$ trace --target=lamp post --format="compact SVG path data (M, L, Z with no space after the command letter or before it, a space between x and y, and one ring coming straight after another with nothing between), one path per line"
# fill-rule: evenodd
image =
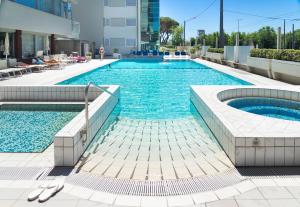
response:
M222 48L223 48L225 44L224 31L224 17L223 19L224 11L224 0L220 0L220 32L219 30L220 36L220 42L219 47Z
M295 44L295 26L293 22L292 29L292 49L295 49L296 45ZM296 19L291 20L293 21L300 21L300 18Z
M186 19L184 22L184 33L183 37L184 35L183 39L184 43L183 41L183 46L186 46Z
M239 46L240 38L240 23L241 19L239 19L237 20L238 24L238 30L236 36L236 46Z
M292 49L295 49L295 36L294 23L292 26Z
M283 45L283 49L287 48L286 47L286 19L284 19L284 32Z

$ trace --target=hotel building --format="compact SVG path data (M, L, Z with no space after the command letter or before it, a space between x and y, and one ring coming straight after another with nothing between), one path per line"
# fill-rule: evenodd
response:
M3 51L6 32L9 34L10 50L10 57L20 59L34 57L37 51L43 50L46 54L46 38L48 38L50 47L50 54L60 53L63 52L68 53L75 51L83 55L88 51L93 51L101 46L105 47L106 54L110 54L116 48L121 54L127 54L134 50L151 50L159 48L159 31L160 27L159 16L159 0L54 0L0 0L0 59L4 58Z
M73 6L73 10L74 20L80 22L81 28L80 39L94 42L96 47L104 46L107 53L111 53L116 48L121 54L127 54L134 50L151 50L159 48L159 37L160 23L159 19L160 15L160 9L159 0L93 0L85 1L81 0L79 3Z

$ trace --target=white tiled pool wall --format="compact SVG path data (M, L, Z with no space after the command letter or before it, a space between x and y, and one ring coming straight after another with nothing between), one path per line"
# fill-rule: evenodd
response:
M88 134L87 141L84 143L79 133L85 128L86 119L85 121L85 111L83 111L78 115L59 132L56 134L54 144L55 166L74 166L78 161L96 134L102 126L108 117L115 107L118 102L119 92L119 86L109 86L107 89L115 95L115 97L110 95L106 93L101 94L100 96L89 105L89 115Z
M25 102L43 102L41 101L48 102L46 101L53 102L84 102L84 94L85 86L55 86L0 86L0 101L20 102L24 101ZM99 90L95 89L91 89L89 95L89 100L93 100L100 95Z
M230 132L225 126L211 110L204 102L196 93L194 90L191 90L191 100L202 117L205 121L208 126L213 133L224 150L232 162L235 163L235 155L234 140L233 136Z
M227 121L221 121L218 116L215 115L207 104L192 90L191 99L195 106L206 122L233 163L237 166L300 166L300 134L293 137L289 136L287 131L286 136L278 137L253 137L245 135L245 137L237 137L232 135L230 125L225 122ZM243 97L256 97L279 98L300 101L300 94L298 90L292 91L281 89L260 88L254 87L252 88L238 88L225 90L217 94L217 98L221 101L230 100L228 99ZM243 119L242 114L240 119ZM266 130L273 130L270 128Z

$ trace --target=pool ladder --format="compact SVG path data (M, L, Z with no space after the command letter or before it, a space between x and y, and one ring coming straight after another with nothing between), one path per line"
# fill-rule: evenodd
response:
M99 89L100 91L105 92L116 98L117 98L113 93L109 91L105 88L99 86L92 82L89 82L87 86L86 85L84 93L85 101L85 121L86 121L85 125L85 129L83 129L80 133L81 138L83 142L83 144L85 144L87 140L88 134L89 115L89 100L88 96L90 87L93 86Z

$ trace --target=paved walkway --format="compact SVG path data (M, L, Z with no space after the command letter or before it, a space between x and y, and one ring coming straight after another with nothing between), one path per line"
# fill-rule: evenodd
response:
M38 203L37 201L27 202L27 195L44 181L18 181L0 180L0 206L3 207L49 206L54 207L60 206L71 207L90 207L88 206L101 207L115 206L122 207L187 207L280 207L285 206L292 207L296 207L300 206L300 178L272 178L265 179L261 178L242 182L236 185L214 191L206 192L184 196L149 197L131 196L119 196L107 193L98 192L82 187L66 184L62 191L45 203Z
M193 117L183 119L164 121L156 121L134 120L123 118L119 120L100 138L98 142L94 143L92 148L86 152L78 166L81 170L103 176L121 179L148 180L153 181L179 179L184 179L206 175L212 175L224 172L234 167L224 152L219 146L213 136L209 135L207 130L200 126Z
M70 65L67 65L64 69L46 70L41 71L43 72L25 74L21 76L15 78L11 78L6 80L0 81L0 86L13 85L53 85L68 79L75 76L91 71L95 69L116 61L117 60L110 59L106 60L102 60L104 61L96 60L92 60L86 63L78 63Z

